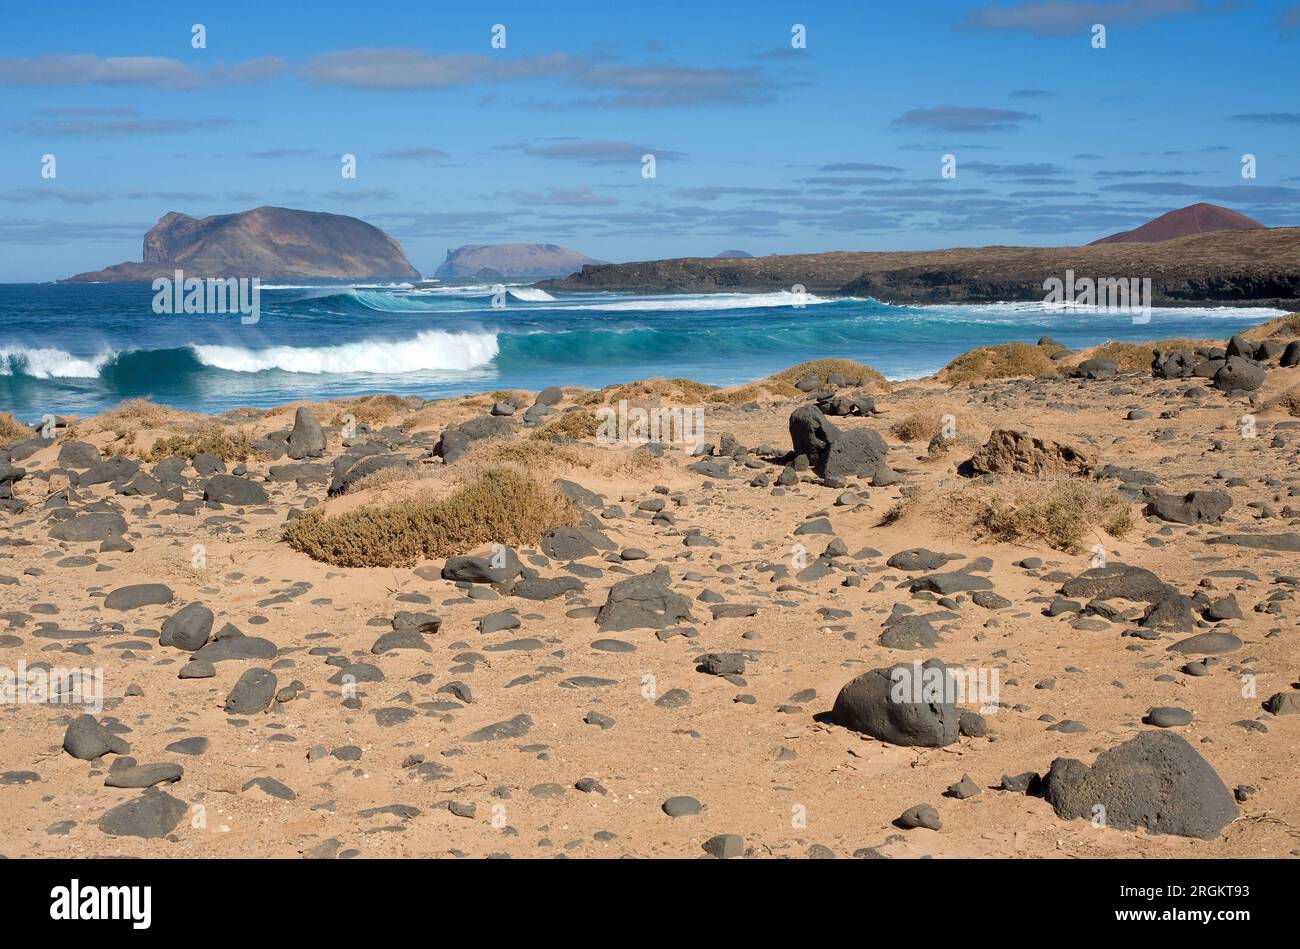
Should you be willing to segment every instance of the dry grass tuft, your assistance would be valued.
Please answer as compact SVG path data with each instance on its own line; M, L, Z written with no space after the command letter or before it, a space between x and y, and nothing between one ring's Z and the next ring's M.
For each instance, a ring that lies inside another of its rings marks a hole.
M107 410L88 420L91 431L113 431L120 440L127 434L143 430L166 428L176 430L196 431L211 424L211 420L202 414L180 410L155 403L150 398L135 398L125 400L115 407Z
M1193 352L1202 347L1223 345L1217 340L1175 338L1142 343L1127 343L1115 341L1108 341L1088 351L1082 358L1107 358L1115 361L1122 370L1150 370L1155 350L1172 351L1182 350Z
M713 387L685 378L652 378L606 388L599 393L607 404L615 404L623 400L639 406L648 407L663 404L696 404L702 401L713 391Z
M892 391L890 384L883 375L869 366L849 359L837 358L824 358L801 363L768 377L771 381L793 386L810 374L816 376L823 385L830 375L837 374L845 376L853 383L860 382L871 391L886 392Z
M240 430L230 433L217 426L211 426L197 432L163 437L156 440L144 456L145 460L156 461L174 455L191 460L198 454L212 455L226 461L246 462L254 452L248 432Z
M1262 340L1280 336L1289 337L1300 337L1300 313L1292 313L1260 324L1245 331L1243 335L1252 340Z
M441 558L489 544L534 545L546 531L576 522L576 514L570 502L554 486L546 486L510 468L487 469L480 477L440 499L418 498L384 506L359 507L332 517L316 509L286 524L283 537L290 546L321 562L343 567L409 566L421 559Z
M943 427L942 419L937 415L930 413L917 411L910 414L890 426L890 433L895 437L904 442L929 441L939 434Z
M599 420L594 412L586 409L577 409L564 412L545 421L531 433L530 438L536 441L549 441L561 438L569 438L576 439L594 437L597 433L599 426Z
M420 398L404 398L390 394L377 394L345 400L334 403L337 410L330 424L338 426L345 424L344 416L351 415L357 422L371 426L380 425L390 420L393 416L418 410L424 404Z
M1049 357L1050 349L1026 343L1013 342L974 349L957 357L935 376L940 380L955 385L1001 379L1021 377L1033 377L1058 374L1056 366Z
M749 384L731 388L718 389L711 392L705 397L705 402L713 404L737 405L750 402L771 400L778 401L799 397L803 394L793 385L787 382L769 380L762 382Z
M32 428L19 421L11 412L0 412L0 444L6 444L29 436L34 433Z
M1286 411L1290 415L1294 417L1300 417L1300 387L1296 387L1284 393L1275 401L1274 405L1279 408Z
M966 520L977 536L986 537L1005 543L1029 545L1043 543L1056 550L1075 554L1084 548L1086 538L1095 537L1098 529L1115 538L1122 537L1134 527L1130 505L1116 490L1094 482L1061 479L1048 481L1007 481L995 486L969 486L951 494L945 500L945 508L952 515Z
M433 466L396 466L379 469L354 482L348 489L348 494L395 485L428 480L434 477L436 472Z

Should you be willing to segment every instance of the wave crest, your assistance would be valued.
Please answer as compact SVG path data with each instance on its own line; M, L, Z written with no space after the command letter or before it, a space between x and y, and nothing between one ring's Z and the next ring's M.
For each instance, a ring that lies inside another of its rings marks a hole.
M35 379L69 378L97 378L102 368L117 356L109 350L92 356L78 356L59 349L18 347L14 348L0 347L0 376L24 375Z
M451 333L439 331L424 331L413 339L393 341L367 340L320 347L275 346L259 349L214 345L191 345L196 357L205 366L234 372L249 373L273 370L309 374L338 374L361 373L388 375L431 370L469 370L483 366L495 359L499 351L495 333Z

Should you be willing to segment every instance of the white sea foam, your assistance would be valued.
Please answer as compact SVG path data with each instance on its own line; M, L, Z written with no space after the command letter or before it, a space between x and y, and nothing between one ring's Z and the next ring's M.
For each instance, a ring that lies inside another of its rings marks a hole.
M555 302L556 298L549 293L540 289L528 287L517 287L508 289L509 294L517 300L529 302Z
M776 291L767 293L725 293L676 295L629 298L613 298L607 301L575 303L565 303L564 309L612 312L641 311L653 312L726 310L734 309L788 307L794 308L801 304L809 306L838 302L852 298L842 297L821 297L808 293L798 294L788 291Z
M1110 311L1103 307L1081 305L1071 301L1052 303L1041 301L1023 301L986 304L945 304L897 305L897 309L955 317L973 317L986 316L1000 318L1027 315L1057 315L1087 317L1126 316L1123 312ZM1250 318L1262 321L1287 314L1286 310L1258 307L1222 306L1218 307L1152 307L1151 311L1154 317L1162 316L1172 319L1213 319L1236 320Z
M50 348L0 347L0 376L11 376L19 373L38 379L65 378L96 378L103 367L115 357L115 353L108 351L89 356L74 355L62 350Z
M498 346L495 333L451 333L439 331L424 331L412 339L393 341L369 340L318 347L275 346L259 349L213 345L195 345L191 347L202 364L224 370L249 373L273 370L309 374L347 374L351 373L396 374L433 370L468 370L485 365L497 356Z

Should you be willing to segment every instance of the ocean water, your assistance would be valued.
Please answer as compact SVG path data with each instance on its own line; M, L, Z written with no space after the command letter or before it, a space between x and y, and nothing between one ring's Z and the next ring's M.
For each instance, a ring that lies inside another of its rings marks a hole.
M127 398L148 396L161 403L205 412L380 392L437 397L504 388L539 389L552 384L599 386L654 376L682 376L717 385L745 383L812 357L848 357L868 363L892 379L926 376L973 346L1050 336L1068 346L1186 336L1220 338L1284 311L1240 308L1154 309L1149 323L1135 325L1132 316L1037 304L901 307L863 299L810 296L801 307L790 293L636 296L607 293L551 294L524 286L509 287L504 308L492 307L492 286L451 286L417 290L408 285L263 286L259 322L248 325L232 314L158 315L153 310L154 293L147 284L0 284L0 408L31 422L46 414L92 414Z

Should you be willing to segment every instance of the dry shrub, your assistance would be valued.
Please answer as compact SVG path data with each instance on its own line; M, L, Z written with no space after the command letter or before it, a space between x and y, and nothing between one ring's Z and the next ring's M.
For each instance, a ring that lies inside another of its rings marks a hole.
M666 401L672 404L697 403L703 400L713 391L713 387L685 378L664 379L660 378L652 378L606 388L601 393L604 400L610 404L615 404L623 400L645 406L650 406Z
M34 433L32 428L22 423L11 412L0 412L0 444L4 444L30 436Z
M1088 351L1084 358L1104 358L1114 360L1122 370L1150 370L1155 350L1195 352L1198 348L1221 345L1221 341L1201 339L1175 338L1142 343L1129 343L1114 341L1108 341Z
M540 425L531 433L530 438L534 440L548 441L560 438L568 438L577 439L596 436L599 426L599 421L595 413L585 408L564 412L549 419Z
M925 493L919 490L912 490L903 494L883 515L877 527L887 527L895 525L907 520L922 509L922 501L926 497Z
M1282 394L1273 405L1285 411L1290 415L1296 417L1300 417L1300 387L1296 387Z
M939 434L943 427L942 419L938 415L924 412L914 412L890 426L890 433L903 442L929 441Z
M1005 482L994 487L972 486L949 496L946 509L957 516L968 518L975 533L1004 543L1025 544L1044 543L1053 549L1075 554L1083 548L1085 540L1099 528L1112 537L1121 537L1134 527L1130 505L1116 490L1094 482L1062 479L1045 481Z
M714 390L705 397L706 402L716 404L736 405L761 400L781 400L800 397L802 393L793 385L787 382L767 380L763 382L728 388Z
M422 405L422 400L415 398L404 398L390 394L377 394L364 396L335 403L337 411L331 422L332 425L344 425L343 415L352 415L357 422L372 426L386 422L396 414L414 411Z
M1050 358L1050 349L1026 343L1012 342L972 350L957 357L936 375L940 380L954 385L1000 379L1020 377L1032 377L1057 374L1057 368Z
M1300 313L1291 313L1259 324L1245 331L1243 335L1252 340L1262 340L1280 336L1293 337L1300 336Z
M131 398L123 401L113 408L106 410L90 420L94 430L117 432L121 438L124 433L148 429L171 428L187 428L194 429L211 423L208 418L198 413L179 410L155 403L149 398Z
M415 466L401 465L378 469L354 482L348 489L346 493L350 494L398 484L427 480L434 477L436 471L430 466Z
M477 480L461 486L443 499L416 498L389 505L359 507L332 517L316 509L288 523L283 537L290 546L319 561L342 567L409 566L421 559L441 558L471 550L487 544L534 545L546 531L576 522L576 513L567 498L552 486L546 486L510 468L487 469Z
M638 446L630 451L585 443L536 440L513 441L487 440L474 445L459 465L467 464L488 467L507 465L529 472L554 471L563 475L576 469L591 471L607 477L625 476L643 477L662 468L662 462L644 446Z
M794 386L811 373L824 385L831 374L838 374L847 377L851 383L864 385L879 391L888 392L892 390L890 384L883 375L871 367L853 360L840 358L825 358L802 362L769 377L771 381Z
M226 461L245 462L254 452L249 435L243 429L230 433L217 426L211 426L197 432L163 437L156 440L145 455L146 460L155 461L174 455L191 460L198 454L212 455Z

